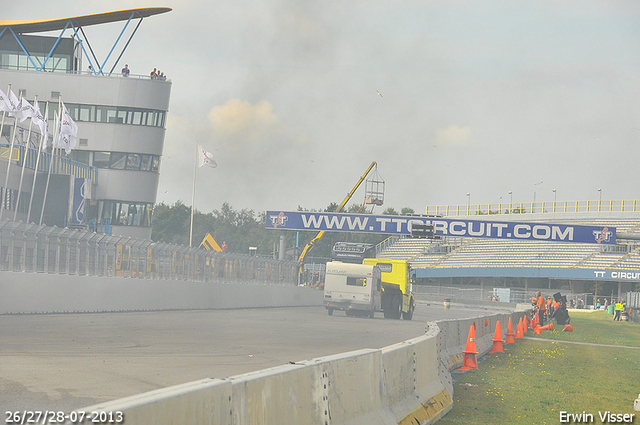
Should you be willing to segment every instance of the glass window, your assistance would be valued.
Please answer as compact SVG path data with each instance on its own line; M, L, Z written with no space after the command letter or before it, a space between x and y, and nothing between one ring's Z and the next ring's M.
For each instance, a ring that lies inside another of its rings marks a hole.
M67 107L67 109L73 120L77 121L78 120L79 110L78 105L73 104L69 104L65 106Z
M158 156L153 156L151 170L153 172L157 172L159 171L160 157Z
M101 219L104 220L110 220L113 225L114 221L114 216L116 204L114 201L104 201L102 206L102 210Z
M107 113L108 108L103 106L97 106L96 109L96 122L108 122Z
M116 110L114 109L109 108L106 110L107 114L107 122L112 123L122 123L122 122L116 115Z
M139 170L140 168L140 155L136 154L128 154L126 166L126 169L131 170Z
M129 215L129 204L127 203L119 203L117 204L121 207L119 209L118 220L117 224L120 225L128 225L130 224Z
M75 150L71 153L71 159L78 162L88 165L90 164L90 156L91 152L87 151L83 151Z
M132 124L136 125L140 125L141 124L142 116L142 112L138 111L133 111L132 116Z
M142 224L145 226L151 226L152 224L152 220L153 206L155 206L151 203L147 203L146 206L145 222Z
M141 155L141 164L140 169L144 171L149 171L151 170L152 162L152 155Z
M119 123L129 123L127 120L128 111L125 109L118 109L117 112L117 118L116 122Z
M80 105L79 115L78 120L81 121L89 122L94 121L93 117L95 109L95 107L90 105Z
M108 152L94 152L93 155L93 166L99 168L109 168L110 162L110 153Z
M365 278L361 278L347 277L347 285L352 286L359 286L364 287L366 284L366 280Z
M125 169L125 167L127 160L127 154L123 153L112 152L111 155L110 168L113 169Z

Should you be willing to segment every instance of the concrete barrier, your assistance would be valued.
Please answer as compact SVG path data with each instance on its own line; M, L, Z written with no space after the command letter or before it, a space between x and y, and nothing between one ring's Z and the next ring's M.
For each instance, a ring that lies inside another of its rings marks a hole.
M505 333L509 316L517 323L523 312L506 314L494 314L475 318L429 322L424 336L380 349L363 350L305 361L219 380L215 379L197 381L84 408L85 411L122 412L127 424L183 424L259 425L276 424L317 425L387 425L432 424L453 408L453 381L450 372L460 366L470 327L475 321L476 345L480 355L487 353L492 344L496 321L500 320Z
M33 313L53 313L129 311L218 309L270 307L318 306L323 304L323 292L307 287L300 287L291 285L237 284L214 282L198 282L155 279L157 280L107 277L39 274L35 273L0 272L0 314Z

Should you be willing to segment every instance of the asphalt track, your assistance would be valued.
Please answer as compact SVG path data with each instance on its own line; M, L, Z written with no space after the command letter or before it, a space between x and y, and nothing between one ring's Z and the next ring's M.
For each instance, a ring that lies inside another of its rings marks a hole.
M380 348L423 335L427 321L442 319L475 317L492 312L460 308L444 309L442 305L418 305L412 321L385 320L380 313L374 319L349 317L342 312L335 312L331 318L323 307L187 311L27 315L0 315L0 406L3 412L21 410L71 410L102 402L204 378L222 378L282 365L288 363L367 348Z

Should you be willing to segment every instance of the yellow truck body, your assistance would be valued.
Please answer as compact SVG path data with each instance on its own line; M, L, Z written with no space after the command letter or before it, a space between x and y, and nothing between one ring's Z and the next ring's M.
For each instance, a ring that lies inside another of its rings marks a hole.
M410 264L404 260L376 258L366 258L361 261L366 265L376 266L381 270L382 292L382 308L384 312L385 318L400 318L400 314L406 320L411 320L415 306L415 301L412 292L412 285L410 273Z

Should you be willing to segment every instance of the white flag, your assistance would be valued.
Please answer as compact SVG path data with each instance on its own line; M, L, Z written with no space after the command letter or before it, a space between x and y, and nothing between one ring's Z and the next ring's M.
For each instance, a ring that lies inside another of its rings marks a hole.
M10 104L11 110L9 113L9 115L14 117L18 119L22 119L22 115L20 107L20 101L13 91L10 88L8 95L8 100Z
M199 167L206 165L210 167L214 168L218 167L216 162L213 158L213 155L209 152L205 150L202 146L198 145L198 163Z
M61 102L62 111L58 131L58 137L54 147L64 148L67 155L76 147L78 128L76 124L71 117L65 105Z
M10 101L7 95L1 90L0 91L0 111L11 112L13 111L12 106Z
M25 121L29 117L33 118L35 115L35 108L23 97L20 102L20 115L19 120L20 118L21 122Z
M41 134L44 138L42 149L44 150L47 148L48 142L48 101L46 108L44 117L40 110L38 102L35 102L34 108L35 110L35 115L32 119L32 122L36 124L40 129Z

